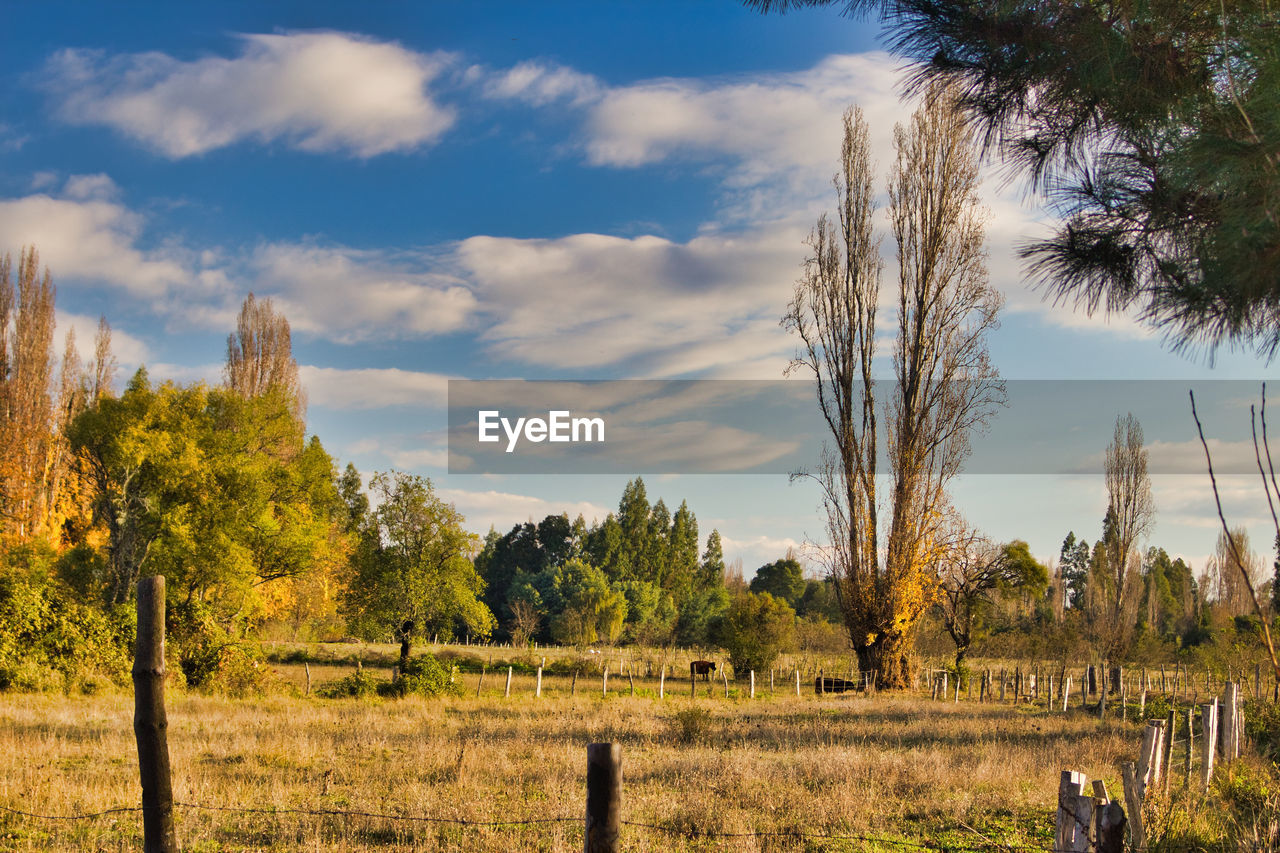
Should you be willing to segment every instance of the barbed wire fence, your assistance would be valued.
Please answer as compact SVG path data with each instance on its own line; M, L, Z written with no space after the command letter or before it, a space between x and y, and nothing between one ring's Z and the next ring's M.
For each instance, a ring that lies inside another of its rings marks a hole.
M634 820L618 820L619 826L646 830L691 841L721 841L771 840L779 842L849 842L887 849L944 853L1071 853L1077 848L1025 842L1010 843L989 839L976 839L972 842L916 840L874 834L833 831L772 830L735 832ZM583 824L583 818L565 816L500 820L486 820L444 816L429 816L355 810L260 806L230 806L174 801L174 809L183 809L272 816L301 816L380 820L415 824L446 825L479 829L501 829L558 824ZM0 812L31 819L62 822L94 820L117 814L143 812L143 806L117 807L90 813L58 815L37 813L0 805ZM1211 845L1192 843L1181 845L1162 844L1160 849L1169 853L1257 853L1270 848L1260 843L1244 846L1236 842L1231 844Z

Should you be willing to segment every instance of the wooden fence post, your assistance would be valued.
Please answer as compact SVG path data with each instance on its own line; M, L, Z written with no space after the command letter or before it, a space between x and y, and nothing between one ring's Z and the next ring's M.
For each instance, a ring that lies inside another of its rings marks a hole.
M1062 770L1060 778L1058 808L1056 814L1055 851L1066 851L1087 850L1088 838L1088 822L1081 824L1076 815L1077 801L1083 793L1087 777L1079 771ZM1079 840L1082 836L1086 846L1079 846Z
M602 695L607 697L607 690L608 674L609 676L607 661L603 670L602 679Z
M1187 708L1187 726L1186 730L1187 734L1185 764L1185 776L1184 785L1190 787L1194 750L1194 706Z
M754 670L750 670L750 691L749 698L754 699L755 697L755 674Z
M171 772L167 742L167 719L164 697L165 659L165 580L162 575L140 578L137 585L137 636L132 674L135 694L134 729L139 759L144 835L144 852L149 853L174 853L178 850L174 828Z
M1234 682L1228 682L1225 686L1221 702L1222 711L1219 729L1219 754L1223 762L1232 761L1239 757L1239 735L1240 731L1239 710L1239 685Z
M1072 684L1072 680L1070 675L1066 675L1063 682L1061 702L1063 713L1067 712L1070 692Z
M542 683L543 667L540 665L537 670L537 675L535 691L535 697L539 698L541 697Z
M664 662L660 669L659 699L664 699L665 679L666 664Z
M509 666L506 681L504 694L505 698L509 698L510 696L511 685L512 681L513 667Z
M727 700L729 693L729 686L727 678L727 667L721 667L721 671L724 688L724 695Z
M1201 775L1202 787L1207 790L1211 781L1214 767L1215 749L1217 742L1218 721L1217 716L1217 704L1216 700L1212 703L1201 705L1201 725L1202 733L1201 756Z
M621 759L621 745L614 743L594 743L587 746L587 796L584 847L584 853L617 853L619 849L622 774Z
M478 681L476 697L479 698L480 697L484 678L487 671L487 665L482 665L482 671Z
M305 695L309 697L311 690L311 673L309 667L309 662L304 661L304 667L306 678L306 690Z
M1142 813L1142 801L1136 777L1134 762L1126 762L1121 765L1124 792L1128 815L1133 849L1137 851L1145 850L1146 846L1145 830Z
M1124 832L1127 822L1124 810L1119 803L1109 799L1104 784L1101 780L1094 780L1094 821L1095 847L1096 853L1124 853Z
M800 673L798 667L795 671L795 689L796 697L799 698L801 697Z
M1137 768L1137 781L1140 800L1145 801L1147 791L1159 782L1163 771L1164 720L1149 720L1144 730Z

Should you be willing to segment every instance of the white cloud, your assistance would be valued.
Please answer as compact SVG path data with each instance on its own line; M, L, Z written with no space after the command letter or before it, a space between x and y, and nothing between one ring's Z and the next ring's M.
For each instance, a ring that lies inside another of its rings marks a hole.
M98 329L99 318L86 315L58 311L56 319L56 332L59 347L67 331L74 331L76 346L82 358L87 360L92 357L94 344ZM143 341L118 328L111 328L111 350L121 368L134 368L149 361L150 352Z
M456 262L473 285L489 323L482 337L499 357L568 370L626 363L635 375L664 376L698 372L732 364L744 355L756 359L773 356L781 366L792 347L785 337L774 332L796 272L801 249L801 233L784 227L737 235L702 235L682 244L653 236L626 238L580 233L557 239L469 238L457 247Z
M671 159L711 162L727 155L735 161L727 181L737 187L756 185L786 176L808 196L826 186L835 167L840 141L840 117L845 107L857 102L871 128L875 155L882 167L887 165L892 124L902 118L902 107L894 88L899 80L894 59L884 52L831 56L806 71L727 79L663 79L610 89L592 108L587 125L586 153L590 164L632 168Z
M450 61L446 54L419 54L395 44L337 32L242 35L240 53L232 58L208 57L185 62L157 52L108 57L101 52L69 49L58 52L48 61L41 76L44 86L59 100L58 115L70 123L108 126L173 158L196 155L244 140L280 141L305 151L339 151L365 158L392 151L411 150L434 142L455 120L454 111L433 101L426 89Z
M299 369L300 378L306 391L309 404L334 409L351 410L374 409L391 406L422 406L443 407L447 401L447 384L449 377L439 374L409 371L394 368L380 369L344 369L303 365Z
M597 99L603 90L597 78L563 66L536 61L525 61L503 72L483 75L487 78L482 90L485 96L490 98L519 100L538 108L561 100L576 106Z
M460 280L437 270L438 264L427 258L398 258L391 253L346 248L277 243L259 247L248 263L258 293L273 296L295 329L342 342L431 335L455 331L467 324L476 307L475 297Z
M76 175L69 176L64 186L63 195L68 198L79 200L98 200L111 201L116 199L119 195L119 187L109 176L103 173Z
M484 530L491 526L503 532L518 524L528 521L539 521L548 515L567 513L572 520L581 514L589 525L594 521L603 521L609 512L607 508L588 502L562 502L537 497L490 490L476 491L454 488L437 488L436 492L439 497L454 504L467 519L468 527L473 530Z
M142 297L160 296L177 287L191 284L195 277L182 253L170 249L140 250L137 246L143 227L143 218L118 203L100 199L66 199L38 194L14 199L0 199L0 231L10 246L37 246L42 266L49 266L56 284L67 279L109 283ZM104 190L104 176L92 176L77 186L85 192Z

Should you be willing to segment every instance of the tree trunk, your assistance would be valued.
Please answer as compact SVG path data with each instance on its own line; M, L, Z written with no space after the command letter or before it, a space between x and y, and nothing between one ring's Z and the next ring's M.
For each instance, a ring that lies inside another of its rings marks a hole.
M896 633L883 633L872 643L855 649L861 671L875 673L875 685L877 690L902 690L911 686L912 664L910 657L911 645L909 637Z
M411 638L414 625L413 621L406 621L401 625L400 660L400 673L406 673L410 656L411 646Z

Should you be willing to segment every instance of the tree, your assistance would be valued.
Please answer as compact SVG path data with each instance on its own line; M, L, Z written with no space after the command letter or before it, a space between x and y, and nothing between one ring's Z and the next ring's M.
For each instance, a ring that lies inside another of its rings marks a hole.
M615 642L621 634L628 611L627 601L622 592L611 583L602 570L580 559L574 558L556 567L553 571L554 600L549 602L554 613L551 622L552 636L557 642L581 646L590 644L602 639L610 643Z
M1060 553L1059 566L1064 585L1065 606L1075 609L1083 606L1089 568L1090 546L1084 539L1077 540L1073 531L1065 537Z
M801 565L792 555L758 568L749 586L751 592L768 592L776 598L784 600L794 608L806 591L806 584Z
M50 494L50 462L55 454L55 429L59 426L52 400L53 361L51 357L55 319L55 293L48 268L40 275L39 256L33 246L20 252L16 285L11 277L11 261L7 253L0 261L0 510L4 532L23 543L39 533L47 512L56 497Z
M764 672L770 668L780 653L794 647L795 639L795 612L786 602L767 593L755 593L747 591L733 596L727 611L716 627L715 638L728 652L735 674L740 677L751 671Z
M985 333L995 326L1001 298L987 283L981 219L977 206L977 162L971 137L948 93L933 89L907 126L895 128L896 161L889 181L889 217L899 256L897 332L892 364L896 383L884 412L891 492L884 550L879 544L877 405L872 377L880 266L878 243L872 235L873 192L866 125L856 108L845 112L841 168L835 182L840 203L838 226L821 216L809 242L812 252L782 323L801 338L800 354L791 365L815 376L819 406L834 440L814 478L822 489L832 547L825 552L861 669L875 673L880 688L902 688L910 683L911 631L934 599L937 562L945 552L946 484L957 474L969 450L968 433L984 426L1004 392L986 351Z
M1274 94L1280 82L1280 44L1274 34L1275 12L1266 0L1213 4L1170 1L1141 4L1072 3L1065 0L974 3L963 0L839 0L849 14L878 9L889 30L892 50L916 63L913 89L943 81L959 90L961 107L991 147L1042 190L1063 222L1051 237L1027 245L1022 252L1054 298L1073 300L1090 311L1136 309L1146 322L1165 331L1175 348L1251 343L1269 359L1280 349L1280 112ZM838 0L746 0L762 10L835 4Z
M251 292L243 303L238 317L236 332L228 337L225 376L228 387L246 399L274 389L290 399L296 417L301 422L306 408L305 398L298 377L298 366L292 354L290 325L284 315L276 312L270 299L258 300Z
M1106 450L1104 467L1108 498L1108 510L1114 525L1114 535L1108 539L1109 557L1115 577L1114 596L1115 619L1120 619L1129 591L1129 578L1135 574L1132 557L1139 537L1143 536L1151 529L1155 513L1148 470L1148 458L1141 425L1131 413L1123 418L1117 418L1113 440Z
M670 538L669 565L666 574L665 587L671 591L677 606L681 606L693 593L699 582L699 536L697 519L683 499L673 517Z
M717 529L713 529L707 540L700 568L698 587L703 590L724 584L725 567L721 537Z
M1210 557L1206 572L1214 583L1214 602L1230 616L1241 616L1253 610L1253 603L1249 588L1251 584L1255 589L1262 583L1263 563L1250 547L1247 529L1242 526L1231 529L1229 536L1226 532L1219 532L1214 554Z
M111 604L129 601L136 579L144 574L166 574L171 594L191 600L217 599L222 616L244 615L260 584L302 576L344 552L342 509L331 458L316 438L305 441L286 399L275 391L247 400L225 389L207 389L203 384L181 387L168 382L153 388L144 369L139 369L120 398L103 395L68 426L69 447L83 462L91 493L93 520L106 532L107 574L102 583Z
M965 657L973 643L986 634L988 613L998 597L1016 591L1034 594L1043 593L1049 581L1047 568L1033 558L1025 541L1017 540L999 547L983 536L970 531L961 531L939 566L939 581L940 595L937 607L945 627L956 646L955 666L958 672L962 671Z
M475 536L463 530L463 517L454 507L437 496L430 481L415 475L394 472L374 474L370 484L377 506L372 512L353 558L353 574L345 601L353 623L370 638L391 635L400 643L401 671L408 663L413 639L438 632L450 635L460 626L473 636L488 636L494 625L494 617L482 601L483 583L469 558L477 543Z
M69 437L73 450L84 457L93 493L93 517L106 531L107 575L102 584L109 603L119 604L130 600L137 579L145 572L155 543L173 530L181 530L194 494L201 493L204 482L199 436L208 429L201 421L207 408L207 389L200 385L182 390L168 383L153 390L144 368L139 369L120 398L104 397L70 424Z

